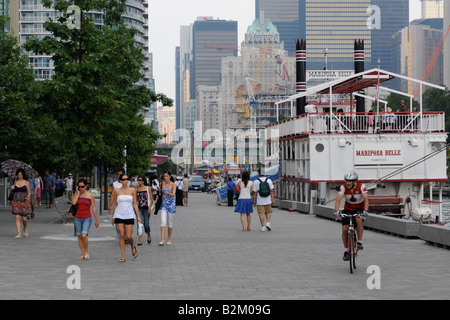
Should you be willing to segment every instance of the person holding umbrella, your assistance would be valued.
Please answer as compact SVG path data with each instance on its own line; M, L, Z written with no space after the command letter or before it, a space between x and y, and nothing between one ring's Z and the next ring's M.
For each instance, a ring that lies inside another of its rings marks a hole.
M20 222L22 219L23 227L23 232L25 237L28 237L27 224L27 219L29 212L30 202L29 204L30 194L30 185L25 174L24 169L19 168L16 172L16 179L15 184L10 188L14 192L14 196L12 202L12 214L15 215L15 219L17 234L14 238L17 239L22 238L20 228L21 224Z

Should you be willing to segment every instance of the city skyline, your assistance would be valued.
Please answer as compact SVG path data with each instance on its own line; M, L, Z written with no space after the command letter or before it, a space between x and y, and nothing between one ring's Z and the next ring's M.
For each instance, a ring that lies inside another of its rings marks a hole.
M188 2L176 0L154 0L149 3L149 20L150 28L149 43L150 51L154 56L154 76L156 83L156 92L164 93L169 97L175 100L175 47L179 45L180 37L180 27L183 25L189 25L195 21L198 17L205 16L221 19L238 21L238 43L239 46L244 39L247 29L252 23L255 18L255 0L250 0L240 1L234 0L230 0L225 3L214 0L192 0ZM411 21L421 17L421 5L420 0L410 0L410 15L409 20ZM173 12L174 7L182 14L168 13L166 12Z

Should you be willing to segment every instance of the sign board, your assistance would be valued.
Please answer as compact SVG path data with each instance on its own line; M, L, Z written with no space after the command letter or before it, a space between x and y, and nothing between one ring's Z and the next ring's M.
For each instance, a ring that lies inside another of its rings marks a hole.
M354 162L355 166L364 166L368 167L373 166L403 166L402 145L401 143L389 142L384 143L355 143L354 152Z
M306 79L307 81L313 79L324 79L333 80L342 78L350 76L354 74L354 70L309 70L306 75Z

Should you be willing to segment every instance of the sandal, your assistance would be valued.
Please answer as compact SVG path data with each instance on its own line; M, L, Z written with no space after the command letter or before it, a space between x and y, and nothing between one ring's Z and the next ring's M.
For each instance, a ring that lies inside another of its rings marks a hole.
M134 247L134 252L132 258L135 259L138 257L138 253L135 245Z
M121 259L117 262L124 263L126 261L123 257L122 259Z
M164 246L165 242L163 241L162 240L159 244L159 246Z

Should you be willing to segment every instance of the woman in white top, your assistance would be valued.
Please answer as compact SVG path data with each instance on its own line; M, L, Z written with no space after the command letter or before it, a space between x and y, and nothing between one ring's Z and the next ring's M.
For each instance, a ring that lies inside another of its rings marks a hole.
M119 262L125 262L125 233L126 235L128 244L131 246L133 259L137 258L138 253L132 237L132 230L134 223L134 219L137 217L138 222L141 222L137 201L137 193L135 188L129 186L129 177L125 174L121 174L119 180L122 185L120 189L115 189L114 200L114 209L112 221L112 225L116 224L118 229L120 238L119 243L122 256Z
M248 171L244 171L242 175L242 181L239 182L240 188L240 193L238 201L234 212L239 212L242 226L244 231L250 231L251 215L250 215L253 211L253 206L251 196L253 192L253 183L250 179L250 175ZM247 228L245 228L245 214L247 217Z

